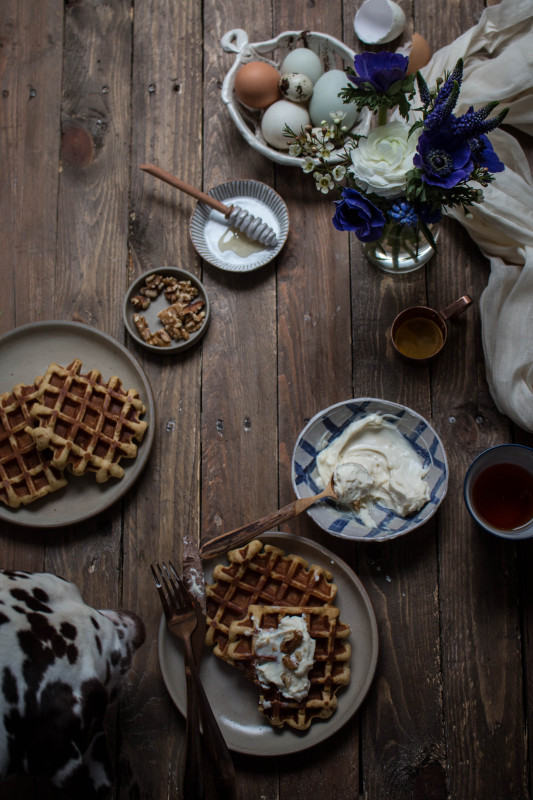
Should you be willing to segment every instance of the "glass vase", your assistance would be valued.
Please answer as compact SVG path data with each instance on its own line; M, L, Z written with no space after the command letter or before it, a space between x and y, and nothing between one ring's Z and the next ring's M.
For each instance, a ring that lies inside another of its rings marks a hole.
M385 227L383 234L378 240L364 244L363 251L368 260L384 272L396 274L406 274L423 267L436 252L429 241L425 237L421 229L389 222ZM437 224L428 226L435 241L437 241L439 231Z

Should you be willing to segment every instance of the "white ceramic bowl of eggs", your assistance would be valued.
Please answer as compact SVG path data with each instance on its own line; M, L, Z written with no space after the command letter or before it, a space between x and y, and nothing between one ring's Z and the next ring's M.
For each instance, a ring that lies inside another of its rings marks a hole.
M338 40L328 35L309 31L288 31L271 40L251 44L244 29L232 29L221 38L222 49L236 55L234 63L226 75L222 87L222 98L236 127L251 147L277 163L299 167L303 159L289 154L290 139L282 133L286 125L297 133L308 124L319 127L324 120L331 122L330 114L340 110L345 114L343 124L354 133L366 135L370 127L371 113L366 109L359 113L353 104L344 104L337 94L349 83L344 69L353 65L355 53ZM340 155L333 151L331 161L332 165L340 161Z

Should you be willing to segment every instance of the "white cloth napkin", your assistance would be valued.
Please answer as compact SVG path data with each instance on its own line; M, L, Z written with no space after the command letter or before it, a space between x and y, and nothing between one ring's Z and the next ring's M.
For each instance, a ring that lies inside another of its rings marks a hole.
M490 278L480 300L483 344L489 388L497 408L524 429L533 433L533 180L525 154L515 138L505 131L498 129L489 135L495 151L506 167L505 171L496 174L494 183L484 190L485 203L472 207L473 219L467 219L461 210L453 209L447 213L462 223L491 264ZM458 104L454 113L461 115L472 105L476 109L493 99L501 102L493 114L506 107L511 108L504 123L533 136L533 0L502 0L501 4L485 9L477 24L448 46L436 52L422 73L429 86L434 86L437 77L452 69L461 56L464 61L464 77Z

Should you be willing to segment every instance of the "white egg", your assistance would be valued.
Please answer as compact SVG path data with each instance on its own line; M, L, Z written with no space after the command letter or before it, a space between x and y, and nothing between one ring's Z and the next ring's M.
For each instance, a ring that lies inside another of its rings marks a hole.
M309 112L313 125L320 126L324 120L330 124L332 120L330 114L340 110L345 114L342 124L349 129L353 127L359 115L357 108L353 103L345 104L338 95L341 89L349 85L348 76L341 70L330 70L322 75L315 83L309 106Z
M309 124L310 120L309 114L306 108L299 104L293 103L287 100L279 100L267 108L264 113L261 124L261 130L264 138L267 143L278 149L288 150L290 145L290 140L282 133L287 124L295 134L300 134L302 128Z
M296 48L288 53L281 65L280 70L281 75L288 73L298 73L306 75L314 85L324 72L324 69L321 60L315 52L307 48Z
M280 91L284 98L293 102L302 103L308 101L313 92L313 83L305 74L299 73L287 73L282 75L279 84Z

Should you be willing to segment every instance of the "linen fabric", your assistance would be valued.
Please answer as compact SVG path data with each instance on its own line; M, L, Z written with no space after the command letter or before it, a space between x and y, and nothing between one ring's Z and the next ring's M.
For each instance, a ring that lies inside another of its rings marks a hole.
M491 264L489 281L480 299L483 345L489 389L498 410L526 431L533 432L533 178L524 152L514 136L498 128L489 137L495 151L506 167L484 191L484 203L471 207L472 219L466 218L462 209L448 209L445 214L458 220L467 230ZM476 25L449 45L436 52L421 73L430 87L434 86L436 78L453 69L459 57L464 59L464 76L458 103L454 112L458 116L466 112L471 105L476 109L493 100L501 102L493 114L506 107L510 109L504 123L533 136L533 0L502 0L501 4L485 9Z

